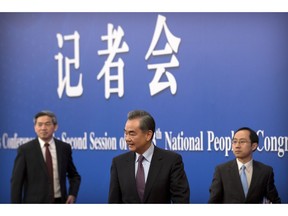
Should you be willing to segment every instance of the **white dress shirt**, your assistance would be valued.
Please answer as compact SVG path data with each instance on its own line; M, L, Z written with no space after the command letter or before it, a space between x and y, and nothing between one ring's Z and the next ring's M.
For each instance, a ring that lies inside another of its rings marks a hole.
M59 181L58 166L57 158L56 149L55 143L53 138L48 142L49 144L49 149L51 154L52 160L53 169L54 191L54 197L57 198L61 197L60 185ZM44 160L46 161L45 150L46 150L45 143L44 141L39 138L38 138L42 152Z
M239 172L239 176L240 174L242 165L245 165L246 169L245 168L245 173L247 178L248 184L248 188L250 187L253 171L253 159L248 162L244 164L242 163L237 159L238 168Z
M147 178L150 167L151 162L154 150L154 144L150 144L152 145L146 150L147 151L143 153L144 158L145 158L142 163L143 164L145 179L145 183L147 180ZM135 168L135 178L137 173L138 167L138 159L140 155L141 154L136 153Z

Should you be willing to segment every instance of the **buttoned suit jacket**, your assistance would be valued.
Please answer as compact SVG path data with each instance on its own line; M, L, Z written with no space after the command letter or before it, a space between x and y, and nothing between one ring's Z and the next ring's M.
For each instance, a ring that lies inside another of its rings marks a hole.
M11 203L49 203L54 200L54 195L51 191L52 186L45 161L38 139L37 138L18 147L17 154L14 162L14 166L11 179ZM54 138L56 149L60 185L62 202L65 203L67 196L66 177L68 177L69 183L69 187L68 194L77 197L78 191L80 186L81 178L73 162L71 146L66 143Z
M253 160L253 172L250 185L246 199L245 197L239 173L239 171L236 159L230 161L223 164L216 166L211 186L209 190L210 192L210 197L208 203L262 203L264 198L268 199L271 203L282 203L278 195L278 192L274 183L274 173L272 167L266 165L260 162Z
M184 170L184 166L181 155L177 154L177 153L161 149L155 146L145 187L143 203L189 203L190 197L190 192L189 185L186 174ZM108 202L111 203L141 203L140 199L137 192L135 176L135 160L136 154L131 151L113 158L111 167L109 195Z

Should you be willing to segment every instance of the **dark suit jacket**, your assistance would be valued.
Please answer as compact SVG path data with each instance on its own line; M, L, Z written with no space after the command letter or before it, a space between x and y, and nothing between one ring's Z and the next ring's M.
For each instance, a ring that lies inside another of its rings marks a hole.
M184 169L182 158L179 154L161 149L155 146L145 187L144 196L144 203L189 203L190 193L189 184ZM136 187L135 174L135 152L128 152L113 158L111 169L110 183L109 198L108 203L141 203Z
M50 194L52 184L49 180L47 167L37 138L19 147L15 161L11 181L11 203L49 203L54 199L54 195ZM69 190L68 194L77 197L80 184L81 178L77 171L72 159L72 151L70 145L54 138L56 147L58 166L58 170L62 200L63 204L67 199L66 175L69 180Z
M273 203L281 203L277 190L274 184L274 175L272 167L263 164L254 160L253 161L253 172L250 186L248 192L247 197L245 197L241 182L238 168L236 159L223 164L216 167L211 187L210 188L210 194L209 203L262 203L264 196Z

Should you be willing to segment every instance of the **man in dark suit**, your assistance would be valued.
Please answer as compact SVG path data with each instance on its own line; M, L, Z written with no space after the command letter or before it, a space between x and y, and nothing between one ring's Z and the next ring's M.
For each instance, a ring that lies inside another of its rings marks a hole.
M232 149L236 159L217 166L214 175L210 189L210 194L209 203L281 203L276 187L274 184L274 173L272 167L266 165L257 161L253 160L252 155L257 148L259 140L257 133L251 129L246 127L244 127L237 130L234 135L232 142ZM243 171L243 178L243 184L240 176ZM245 196L245 189L247 186L247 191Z
M190 192L189 185L182 160L182 157L177 153L161 149L155 146L152 141L155 130L155 122L152 116L145 111L137 110L128 113L128 119L126 123L124 131L125 135L125 139L130 151L113 158L110 176L109 203L189 203L190 197ZM139 188L140 183L136 180L140 169L144 169L143 183L142 192ZM143 156L144 160L140 165L138 158ZM137 168L139 167L143 165L143 168Z
M72 158L72 150L70 145L54 138L53 137L53 133L57 130L58 126L56 117L53 112L43 111L36 114L34 118L34 128L37 135L37 138L22 145L18 148L17 155L15 159L11 182L11 203L75 203L80 185L81 178L77 171ZM52 166L50 171L54 174L49 173L49 167L46 163L49 157L46 154L46 150L51 156ZM68 176L69 184L69 189L67 194L66 179Z

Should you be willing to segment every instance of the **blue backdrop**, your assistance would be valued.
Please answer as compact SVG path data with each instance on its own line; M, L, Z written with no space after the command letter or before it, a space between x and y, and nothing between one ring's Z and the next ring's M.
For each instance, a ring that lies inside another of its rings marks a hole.
M35 136L32 119L37 111L49 109L57 114L59 122L59 128L55 136L72 144L74 161L82 178L78 199L78 203L107 203L108 195L110 166L113 157L127 151L123 138L123 133L127 112L133 109L145 109L155 117L157 132L154 140L157 146L180 153L183 157L191 189L191 203L207 203L209 196L209 190L215 166L234 158L231 148L231 138L235 130L245 125L256 130L260 138L260 145L253 158L274 167L275 182L283 202L288 204L288 126L287 122L288 96L288 13L0 13L0 99L1 103L0 122L0 203L10 203L10 179L17 147Z

